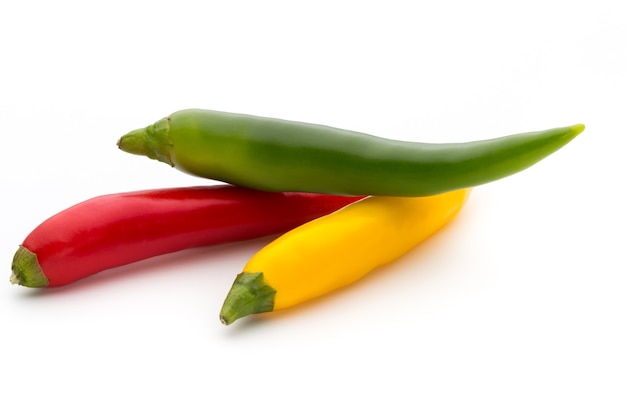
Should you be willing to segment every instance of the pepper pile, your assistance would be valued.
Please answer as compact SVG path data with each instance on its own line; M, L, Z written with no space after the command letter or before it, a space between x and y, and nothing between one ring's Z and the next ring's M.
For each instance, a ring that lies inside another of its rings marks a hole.
M221 308L220 319L226 325L244 316L290 307L354 282L375 268L395 260L446 225L460 211L474 187L520 172L564 146L584 130L583 124L466 143L433 144L399 141L320 125L205 110L181 110L148 126L123 135L117 144L121 150L164 162L189 174L223 182L225 185L139 191L101 196L77 204L45 220L28 235L13 257L11 282L29 287L48 287L65 285L110 268L192 247L237 241L276 234L280 236L252 257L235 280Z

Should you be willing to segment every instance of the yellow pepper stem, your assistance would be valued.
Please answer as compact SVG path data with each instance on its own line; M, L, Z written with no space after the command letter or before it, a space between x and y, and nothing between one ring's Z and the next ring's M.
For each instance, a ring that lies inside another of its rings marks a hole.
M237 276L220 312L220 319L223 324L228 325L240 318L252 314L272 311L274 307L274 300L276 291L264 281L263 273L258 273L242 272Z

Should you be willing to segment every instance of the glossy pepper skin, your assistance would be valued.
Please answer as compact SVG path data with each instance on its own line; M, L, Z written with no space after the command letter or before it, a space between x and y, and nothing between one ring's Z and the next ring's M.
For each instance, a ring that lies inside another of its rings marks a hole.
M524 170L562 147L584 130L583 124L465 143L433 144L392 140L356 132L319 125L246 115L204 110L191 109L177 112L145 128L135 130L121 137L118 142L119 148L127 152L146 156L166 163L190 174L251 188L269 191L295 191L347 195L403 196L408 197L432 195L491 182Z
M251 314L274 311L290 307L323 295L356 281L374 269L397 259L447 224L461 210L469 195L470 189L463 189L428 197L405 198L397 197L370 197L351 204L337 211L309 222L284 234L255 254L237 277L224 302L220 315L221 321L227 325L240 318Z
M148 258L189 248L250 239L284 232L305 222L338 209L359 198L301 193L270 193L225 185L213 186L172 188L120 193L96 197L77 204L47 219L33 230L19 247L13 260L11 282L29 287L49 287L65 285L104 270Z

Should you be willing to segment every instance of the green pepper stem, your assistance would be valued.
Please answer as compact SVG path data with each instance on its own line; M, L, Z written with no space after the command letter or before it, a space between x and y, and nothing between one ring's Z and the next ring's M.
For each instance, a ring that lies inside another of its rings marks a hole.
M148 157L168 164L174 166L170 156L172 144L169 138L169 118L164 118L147 127L134 130L124 135L118 140L117 145L121 150L132 154L148 156Z
M228 325L232 323L236 320L251 314L274 311L273 310L276 291L264 281L263 273L259 272L250 273L248 272L242 272L236 278L231 289L227 295L220 313L220 319L223 324Z

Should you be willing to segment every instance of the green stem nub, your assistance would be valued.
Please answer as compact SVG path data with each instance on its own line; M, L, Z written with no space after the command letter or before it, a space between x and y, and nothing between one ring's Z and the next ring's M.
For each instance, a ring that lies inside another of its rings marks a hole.
M250 273L248 272L241 272L236 278L231 289L227 295L220 313L220 319L223 324L228 325L232 323L236 320L251 314L273 311L276 290L267 284L264 279L263 273L259 272Z
M22 246L20 246L14 256L12 264L12 274L10 278L11 283L33 288L39 288L47 286L49 284L49 280L44 274L38 262L36 254Z
M142 155L168 164L174 166L170 156L172 145L169 136L169 126L170 122L169 118L163 118L152 125L142 128L134 130L124 135L118 140L117 145L120 149L131 154Z

